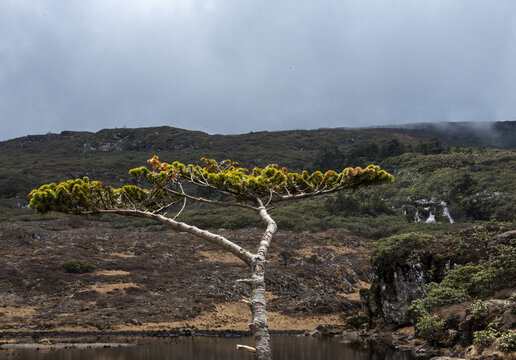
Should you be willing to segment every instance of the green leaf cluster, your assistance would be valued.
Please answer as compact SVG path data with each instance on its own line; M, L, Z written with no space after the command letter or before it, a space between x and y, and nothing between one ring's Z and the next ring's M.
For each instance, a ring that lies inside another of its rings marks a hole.
M425 287L427 294L422 303L428 311L436 307L450 304L463 302L479 296L483 296L489 293L500 285L499 282L501 273L499 269L481 264L467 264L457 266L446 273L444 278L440 283L430 282Z
M114 188L110 186L104 187L100 181L91 181L86 177L82 179L69 180L58 184L54 183L44 185L30 192L29 197L29 207L38 212L43 214L53 211L72 214L94 213L99 210L120 209L143 209L148 210L159 209L163 204L175 200L161 189L157 188L150 190L145 189L132 185L127 185L120 188Z
M459 285L455 287L445 285L441 283L439 284L433 282L425 285L425 289L427 293L426 297L422 301L423 307L429 311L435 307L466 301L471 299L471 297L466 290Z
M271 164L263 168L256 167L251 171L245 168L239 167L237 163L228 159L221 162L211 159L201 158L205 166L191 164L187 165L177 161L170 164L160 161L156 156L149 160L153 168L141 167L130 171L131 175L147 180L157 186L161 185L165 182L184 180L202 186L206 186L231 195L243 201L269 196L273 194L279 197L284 196L293 196L301 194L313 194L325 191L336 191L347 188L392 182L394 177L373 164L365 168L346 168L340 173L330 170L323 174L319 170L309 174L306 170L301 173L288 172L286 168L280 168L275 164Z
M508 352L515 351L516 349L516 330L507 330L509 331L503 333L500 337L500 339L498 345L498 349L504 352Z
M500 332L493 328L487 328L487 329L479 331L475 331L473 334L473 344L477 346L487 346L491 345L494 341L500 334Z
M445 325L445 321L441 319L435 315L428 315L428 314L419 318L415 326L415 333L417 337L427 341L428 343L433 345L437 344L444 338L446 330Z
M164 209L183 197L181 182L185 181L201 187L208 187L228 195L232 195L238 201L254 201L258 198L275 196L276 200L286 196L291 199L300 194L318 194L365 185L379 184L393 181L393 176L373 165L364 168L348 168L339 173L331 170L323 174L317 171L309 175L307 171L300 173L288 172L286 168L279 169L275 163L264 168L255 168L250 171L229 160L218 162L212 159L203 158L204 166L190 164L186 165L177 161L171 164L160 161L155 155L149 162L152 166L152 170L146 167L141 167L130 170L131 175L151 183L154 188L150 190L131 185L127 185L120 188L104 187L100 181L91 181L87 178L71 180L57 184L51 183L34 190L29 194L31 208L41 213L53 211L76 214L93 213L99 210L117 209L154 210Z

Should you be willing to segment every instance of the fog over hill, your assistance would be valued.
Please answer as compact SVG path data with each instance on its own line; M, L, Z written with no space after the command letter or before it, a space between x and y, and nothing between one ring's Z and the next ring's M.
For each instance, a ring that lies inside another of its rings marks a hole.
M95 133L84 131L63 131L59 134L48 133L44 135L29 135L19 138L7 140L0 144L12 141L20 141L24 143L56 141L55 135L60 135L61 139L68 138L75 138L94 139L101 141L112 136L120 144L129 139L134 140L145 133L155 136L146 137L147 144L142 144L142 149L136 149L130 146L124 150L134 150L153 149L153 143L158 142L161 137L171 135L178 137L188 134L208 139L227 137L226 138L247 140L254 137L260 137L266 134L271 137L280 137L288 133L315 137L332 133L340 135L358 135L368 134L373 137L377 135L375 131L408 140L423 140L435 137L439 138L447 146L485 146L499 148L516 148L516 121L498 122L456 122L422 123L368 127L356 127L322 128L309 130L299 129L280 131L264 131L230 135L218 134L210 134L203 132L176 128L167 126L155 127L103 129ZM112 143L106 143L97 150L104 151L112 149L122 150L125 149ZM162 150L158 146L155 150Z
M82 2L40 0L36 2L0 1L0 31L2 35L0 58L0 113L2 124L1 140L29 133L59 132L65 129L96 131L103 128L169 125L215 133L227 133L304 128L398 124L425 121L500 121L514 119L516 112L516 70L515 1L497 0L496 4L479 0L447 0L397 1L396 6L384 1L332 1L232 2L217 0L199 3L188 1L124 1L122 10L117 2L94 0Z

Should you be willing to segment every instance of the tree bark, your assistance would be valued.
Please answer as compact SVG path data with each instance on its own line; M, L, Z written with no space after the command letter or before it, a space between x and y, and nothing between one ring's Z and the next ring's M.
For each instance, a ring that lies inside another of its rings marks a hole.
M245 263L250 266L254 263L256 256L252 254L248 251L222 236L181 222L179 222L165 216L145 211L118 209L114 209L110 210L100 210L95 213L108 214L106 213L146 218L158 221L178 231L182 231L203 239L215 244L219 246L223 249L233 254L239 258Z
M256 351L254 358L258 360L271 360L270 339L266 310L265 280L264 276L265 272L265 259L257 259L257 260L252 269L252 290L250 307L251 307L252 316L251 329L255 339L255 347Z
M268 213L262 202L258 200L259 206L259 214L267 227L262 237L255 260L252 266L252 285L251 306L252 316L251 329L255 338L255 349L256 347L255 359L260 360L271 360L270 337L266 312L265 274L265 268L268 251L272 238L277 229L277 225Z

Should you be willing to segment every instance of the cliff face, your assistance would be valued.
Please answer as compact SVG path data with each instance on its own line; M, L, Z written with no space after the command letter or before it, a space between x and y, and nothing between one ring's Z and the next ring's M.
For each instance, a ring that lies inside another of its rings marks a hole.
M364 311L371 317L382 318L388 323L399 325L407 325L411 323L411 317L409 311L409 307L414 300L425 298L427 293L425 287L427 283L441 280L452 262L456 260L453 255L446 246L442 246L435 237L420 233L410 233L381 240L376 244L372 254L373 260L371 275L371 287L367 290L362 290L361 295Z
M373 248L372 286L360 292L364 311L370 319L379 318L388 323L400 326L414 324L415 335L433 346L450 348L456 346L465 349L473 344L472 351L481 354L505 354L507 346L503 342L514 341L516 324L516 243L516 230L504 231L508 227L492 228L487 226L463 230L456 234L424 239L418 237L425 234L415 233L381 239Z
M423 298L426 294L424 287L425 283L423 265L420 263L407 263L405 264L393 264L392 267L381 269L377 267L373 267L372 276L372 285L370 293L369 304L370 308L369 313L378 316L382 316L387 322L401 325L410 323L410 318L408 308L413 300L419 299Z

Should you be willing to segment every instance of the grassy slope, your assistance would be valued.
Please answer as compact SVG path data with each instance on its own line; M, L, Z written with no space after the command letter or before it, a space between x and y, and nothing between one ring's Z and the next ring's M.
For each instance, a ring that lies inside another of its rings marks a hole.
M516 122L495 123L489 136L483 138L464 124L452 124L446 128L429 125L420 125L413 128L385 128L352 130L340 129L326 129L305 131L262 132L237 135L213 135L167 127L151 128L103 130L97 133L79 132L29 136L0 143L0 220L30 219L36 216L22 208L26 203L26 195L29 190L44 183L85 176L116 185L132 181L127 173L130 168L140 166L155 153L165 160L179 160L185 162L196 162L202 156L235 159L246 167L263 166L272 162L297 170L313 167L325 149L337 148L344 151L374 142L380 145L394 139L414 146L435 136L446 139L445 145L483 144L488 145L513 146ZM433 155L410 153L381 160L379 165L396 174L397 181L389 186L361 190L352 195L363 204L372 198L385 199L393 211L356 211L348 212L328 209L327 199L317 199L288 205L274 211L281 227L298 230L307 229L316 230L342 226L349 227L357 233L376 237L390 234L412 226L403 214L405 210L414 211L412 200L432 199L458 203L452 211L455 218L466 218L460 203L466 201L465 197L451 199L450 188L465 173L471 174L475 183L469 190L470 200L489 200L488 205L506 213L515 210L509 206L515 198L513 175L516 165L514 150L476 148L459 150ZM238 214L227 209L208 209L186 211L182 217L202 226L232 228L260 225L252 214ZM486 199L496 193L496 199Z

